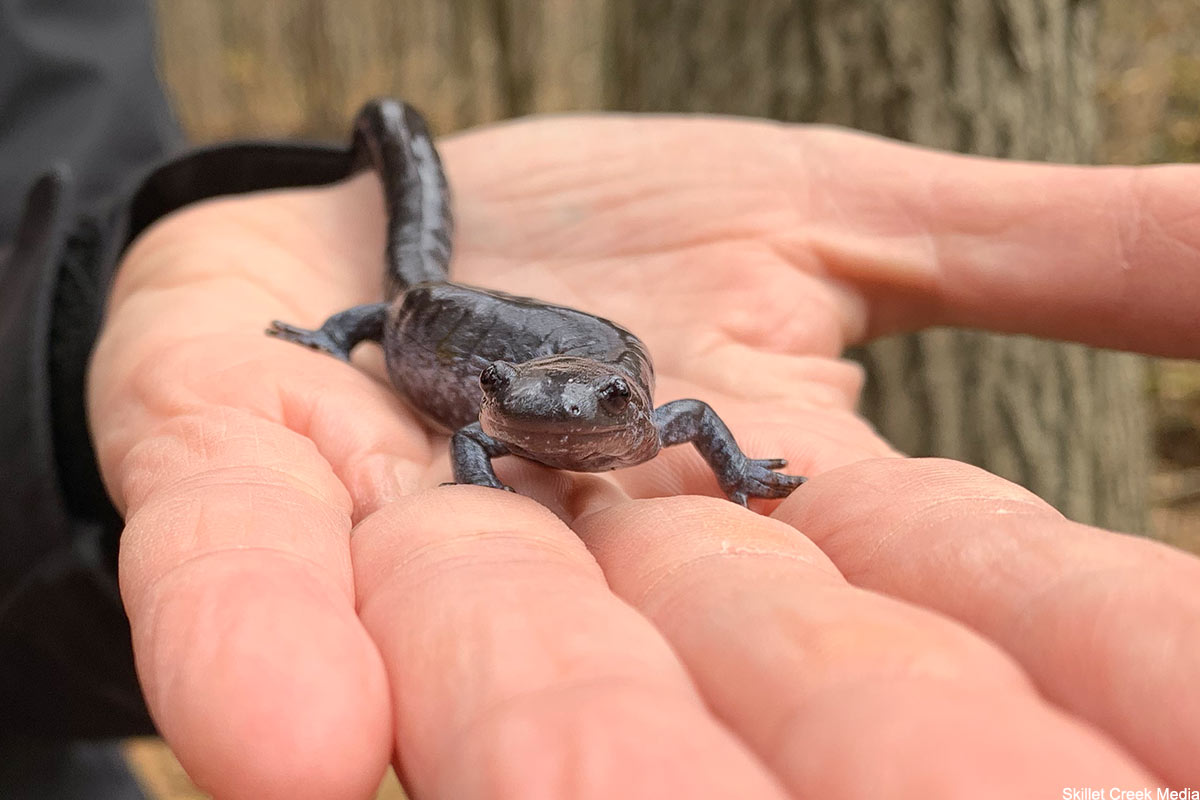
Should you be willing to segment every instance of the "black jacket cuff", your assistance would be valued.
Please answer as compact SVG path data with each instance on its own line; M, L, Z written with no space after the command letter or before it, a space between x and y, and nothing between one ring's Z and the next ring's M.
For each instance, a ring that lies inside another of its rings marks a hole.
M352 169L348 151L327 146L274 143L236 143L192 151L150 169L114 201L99 210L78 210L74 183L65 167L44 175L30 192L14 244L0 273L0 403L0 561L0 733L106 736L148 732L152 729L133 670L128 628L115 583L116 551L122 523L103 488L88 430L85 399L85 370L101 324L105 301L119 260L135 237L160 217L200 199L259 190L330 183L346 177Z

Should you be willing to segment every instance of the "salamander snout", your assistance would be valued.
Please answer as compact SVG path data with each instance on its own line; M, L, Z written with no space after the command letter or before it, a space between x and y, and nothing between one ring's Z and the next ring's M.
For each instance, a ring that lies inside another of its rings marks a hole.
M485 417L494 422L555 429L558 434L568 431L594 432L598 429L629 424L631 411L637 417L637 409L631 408L639 396L630 378L615 372L608 364L578 357L553 356L515 364L502 360L495 360L480 372L479 383L483 395L481 409Z
M553 355L514 364L497 360L482 370L479 380L482 392L479 421L483 432L506 445L511 452L524 455L551 466L581 471L597 471L644 461L658 449L658 433L653 424L651 399L646 387L608 363L577 356Z
M509 387L517 374L516 369L510 364L504 361L495 361L481 372L479 379L479 384L486 397L494 397Z

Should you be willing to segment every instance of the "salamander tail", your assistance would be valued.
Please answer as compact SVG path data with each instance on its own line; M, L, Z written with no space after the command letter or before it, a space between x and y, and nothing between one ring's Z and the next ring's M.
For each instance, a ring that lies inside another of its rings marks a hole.
M387 215L387 239L385 255L385 297L390 300L413 284L447 281L453 229L450 194L441 162L424 119L414 108L400 101L389 99L374 99L362 108L355 120L351 150L354 169L373 168L381 180Z

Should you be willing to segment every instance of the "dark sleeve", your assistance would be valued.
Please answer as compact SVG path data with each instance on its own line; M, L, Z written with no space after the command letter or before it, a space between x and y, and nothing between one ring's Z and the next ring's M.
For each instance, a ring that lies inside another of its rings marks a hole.
M215 195L336 181L350 172L350 157L340 148L283 144L233 144L174 155L176 134L154 76L146 7L139 1L28 3L0 0L0 186L3 191L0 226L9 207L25 210L11 219L12 240L0 240L0 735L113 736L152 731L133 669L128 627L116 586L116 549L122 525L101 484L85 417L85 372L116 263L133 238L159 217L190 202ZM88 36L80 41L80 19ZM28 192L11 190L32 183Z
M65 163L75 172L77 200L85 207L108 195L132 171L178 148L183 140L155 76L153 22L147 0L55 0L51 2L0 0L0 149L0 242L12 241L25 189L53 162Z

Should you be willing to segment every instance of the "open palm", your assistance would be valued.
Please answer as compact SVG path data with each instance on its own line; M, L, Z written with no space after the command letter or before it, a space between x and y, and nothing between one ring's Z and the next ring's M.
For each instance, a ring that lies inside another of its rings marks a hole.
M91 374L91 420L105 479L128 524L122 543L122 584L141 678L153 716L195 779L221 797L367 797L393 757L416 797L925 796L989 790L1006 797L1069 786L1200 782L1190 755L1200 743L1200 695L1190 683L1200 662L1200 562L1168 549L1072 524L1020 489L960 464L901 460L853 412L860 374L836 355L870 335L942 322L1014 330L1179 355L1200 355L1192 311L1200 301L1198 204L1183 205L1192 172L1085 171L952 158L836 131L721 120L585 117L515 123L444 143L458 221L453 278L576 307L620 322L647 342L659 375L657 403L693 395L713 405L751 457L783 456L813 481L764 517L719 499L713 475L690 448L675 448L642 466L602 476L558 473L518 459L500 459L497 472L522 495L438 484L450 476L444 436L431 436L384 382L378 352L357 353L360 370L261 334L271 318L313 326L336 310L379 299L384 222L378 187L369 174L328 188L221 199L182 210L141 237L122 264Z

